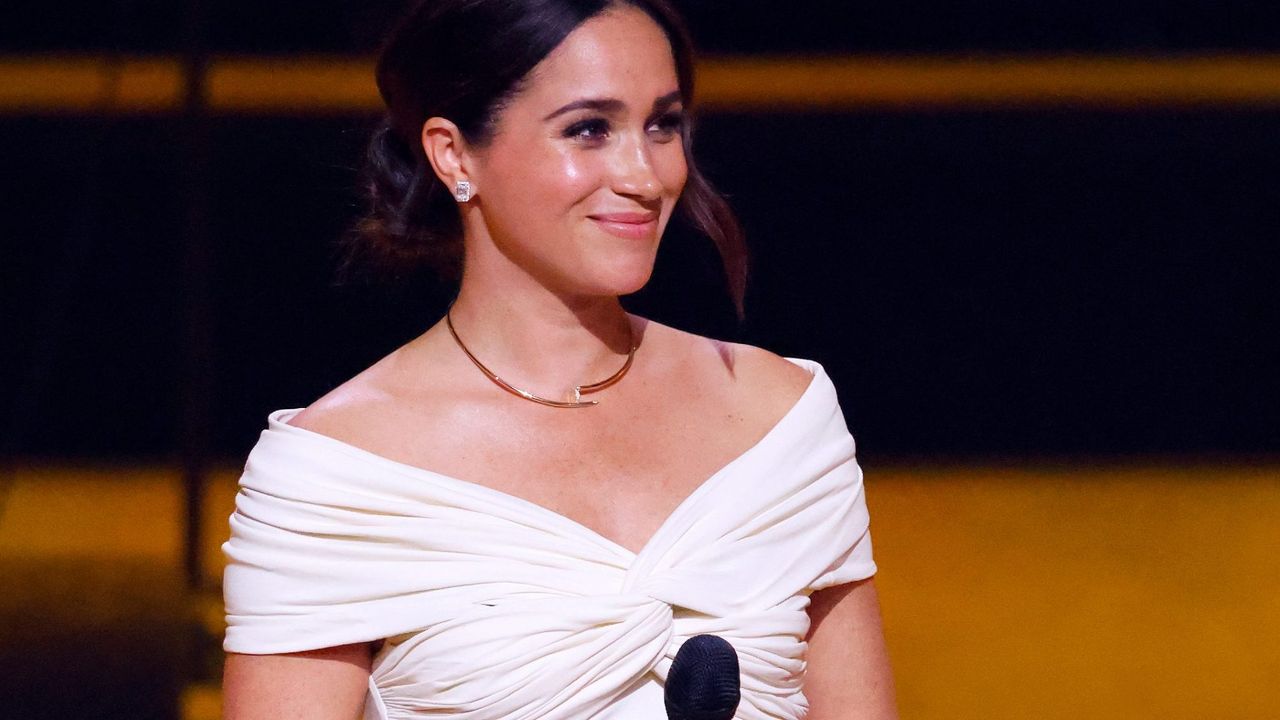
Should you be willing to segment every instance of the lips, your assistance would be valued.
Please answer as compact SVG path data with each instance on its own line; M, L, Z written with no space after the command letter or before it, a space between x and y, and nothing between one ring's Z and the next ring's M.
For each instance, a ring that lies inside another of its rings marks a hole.
M589 216L603 231L620 237L632 239L642 239L650 237L656 232L659 214L651 212L620 212L618 213L600 213Z

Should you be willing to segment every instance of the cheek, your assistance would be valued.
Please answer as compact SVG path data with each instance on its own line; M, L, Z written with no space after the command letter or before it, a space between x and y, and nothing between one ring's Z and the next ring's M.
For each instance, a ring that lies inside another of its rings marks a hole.
M672 143L670 147L664 147L662 152L655 157L656 171L665 190L671 195L678 196L682 191L686 183L688 175L687 163L682 146L678 143Z
M564 152L559 154L545 167L546 171L541 181L542 191L548 201L553 201L555 206L564 207L573 204L591 194L599 185L602 171L599 160L592 156L579 153Z
M493 158L488 166L490 201L495 205L494 210L501 213L525 214L530 219L544 215L553 208L562 209L592 186L598 172L589 161L579 156L542 143L535 139L522 142L509 141L491 148Z

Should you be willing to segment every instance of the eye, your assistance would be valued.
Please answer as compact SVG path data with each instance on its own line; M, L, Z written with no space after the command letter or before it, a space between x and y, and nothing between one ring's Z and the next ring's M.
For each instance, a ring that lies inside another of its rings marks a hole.
M656 137L659 142L667 142L678 136L682 131L685 120L683 112L675 111L663 114L650 125L648 131Z
M567 127L563 132L563 137L589 142L598 142L607 138L610 128L608 121L602 118L591 118L576 122Z

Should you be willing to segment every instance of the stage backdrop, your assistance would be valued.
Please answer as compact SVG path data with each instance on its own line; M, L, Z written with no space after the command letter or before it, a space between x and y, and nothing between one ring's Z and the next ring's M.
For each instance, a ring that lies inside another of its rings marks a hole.
M1136 105L1123 109L1068 107L908 107L770 112L724 106L702 116L696 152L743 217L754 256L746 321L734 322L709 245L679 226L669 233L652 286L630 304L662 322L822 361L834 376L863 453L888 457L1265 453L1280 450L1280 314L1273 247L1280 232L1280 108L1276 104ZM175 453L183 395L183 259L188 133L174 114L0 113L0 231L6 252L0 266L4 451L17 456L169 456ZM428 279L396 292L332 286L332 245L361 213L355 173L374 116L354 112L323 115L217 116L210 127L207 196L211 237L211 356L199 372L211 387L213 451L229 459L243 457L271 409L306 403L434 322L450 291ZM1182 53L1265 53L1280 49L1280 12L1273 3L1174 1L1153 14L1136 2L1097 6L1054 0L1042 3L790 3L682 3L703 46L717 56L862 54L959 56L1052 53L1169 57ZM46 57L59 53L174 56L185 48L182 3L6 3L0 54ZM207 37L213 55L368 54L399 3L281 2L213 2Z

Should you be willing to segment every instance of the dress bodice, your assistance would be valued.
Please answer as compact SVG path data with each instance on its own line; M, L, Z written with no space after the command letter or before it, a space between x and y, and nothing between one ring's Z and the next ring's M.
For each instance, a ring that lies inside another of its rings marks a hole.
M366 718L412 718L430 714L485 720L578 719L650 720L663 717L661 687L675 652L686 638L707 632L727 639L738 653L743 680L738 719L801 718L808 707L802 692L808 595L816 589L867 577L874 573L861 473L831 382L819 364L795 359L815 376L801 398L760 441L707 479L675 509L637 554L561 514L500 491L391 460L287 423L297 410L277 410L248 458L224 550L229 560L224 583L228 625L225 650L253 654L291 652L365 641L385 641L373 662Z

